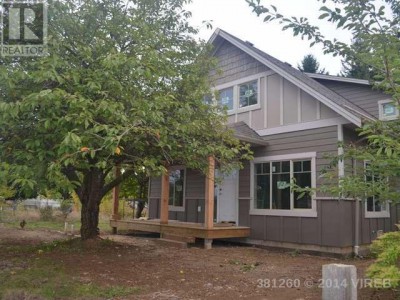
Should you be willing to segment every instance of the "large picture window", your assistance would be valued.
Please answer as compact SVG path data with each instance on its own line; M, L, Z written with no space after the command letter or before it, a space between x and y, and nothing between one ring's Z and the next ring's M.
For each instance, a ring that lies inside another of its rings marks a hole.
M182 207L183 209L184 199L184 186L185 170L183 169L179 169L175 170L171 170L170 172L169 179L169 205L175 207Z
M255 180L254 203L255 209L287 210L300 209L312 209L312 196L308 194L301 195L291 189L291 183L294 179L296 184L301 187L312 187L312 159L301 159L299 160L288 160L264 162L254 164Z

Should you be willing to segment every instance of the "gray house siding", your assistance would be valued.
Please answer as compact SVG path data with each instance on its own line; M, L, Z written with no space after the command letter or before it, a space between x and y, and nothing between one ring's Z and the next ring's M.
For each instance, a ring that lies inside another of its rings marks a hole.
M217 49L214 55L218 62L216 69L210 73L210 75L216 88L222 85L226 88L235 85L235 81L247 78L254 75L259 75L259 93L260 107L243 112L241 111L233 111L229 113L228 123L244 121L255 130L259 130L294 124L296 124L338 117L339 115L313 97L302 90L268 68L241 50L226 41L224 41Z
M329 80L315 79L319 82L343 97L349 100L353 103L366 111L377 118L379 117L379 112L378 101L381 100L390 99L390 96L382 92L377 90L373 90L371 86L359 84L342 82Z
M234 81L238 79L264 72L270 69L233 45L226 41L224 41L222 45L217 49L214 55L218 62L215 70L212 71L210 75L213 80L215 86Z

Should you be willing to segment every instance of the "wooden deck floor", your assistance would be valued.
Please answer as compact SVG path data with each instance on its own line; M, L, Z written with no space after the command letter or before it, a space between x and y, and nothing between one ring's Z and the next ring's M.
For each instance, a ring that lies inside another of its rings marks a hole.
M155 219L153 220L110 220L110 226L119 230L131 230L156 233L187 237L192 237L206 239L210 239L242 237L248 237L250 234L250 227L237 226L230 224L214 224L214 228L208 229L203 227L203 224L199 223L180 222L171 220L166 224L160 224L160 220Z

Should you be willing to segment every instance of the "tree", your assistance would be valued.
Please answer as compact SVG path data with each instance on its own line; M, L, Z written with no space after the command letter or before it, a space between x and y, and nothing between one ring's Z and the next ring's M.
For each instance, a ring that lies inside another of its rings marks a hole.
M305 55L301 62L298 65L298 69L303 72L310 73L316 73L325 74L325 68L321 69L320 70L320 65L315 56L311 54L307 54L309 55Z
M295 36L299 35L311 41L311 46L317 43L322 45L325 53L331 53L342 56L345 61L355 62L361 66L368 66L370 72L374 74L375 87L380 89L392 96L393 102L399 110L400 106L400 1L394 0L386 0L382 2L370 0L323 0L324 5L320 9L322 13L319 18L336 24L338 29L349 30L357 44L350 45L338 40L329 40L322 34L318 27L310 24L307 18L299 17L284 17L274 6L266 7L260 4L260 0L246 0L257 15L263 15L266 22L279 21L283 26L283 30L292 29ZM360 136L363 138L361 144L351 145L345 149L344 154L335 158L332 162L333 167L339 159L353 162L353 172L339 179L339 185L333 185L323 188L332 194L341 197L351 197L358 200L373 196L382 201L391 200L396 203L400 201L400 196L398 192L400 172L400 119L387 122L378 121L372 122L365 122L360 131ZM375 243L374 247L379 256L378 262L369 269L369 275L373 278L391 280L391 286L395 287L399 285L400 279L400 271L398 264L400 257L400 247L398 247L399 231ZM368 161L367 167L357 165L356 161ZM328 176L338 176L333 172L327 172Z
M204 44L197 43L193 36L197 31L188 24L189 13L182 9L187 0L83 0L49 1L49 55L42 57L20 58L2 58L0 66L0 162L10 164L12 171L9 179L14 183L41 190L53 185L76 193L82 204L80 233L83 239L96 238L100 203L105 194L131 176L136 170L145 168L153 174L163 172L170 164L184 164L189 167L207 171L207 156L213 155L221 166L228 169L240 166L241 160L251 157L248 146L241 144L224 125L225 119L220 109L203 103L204 94L209 93L209 70L214 64ZM115 178L112 172L116 165L125 172Z
M374 76L374 73L369 65L364 64L357 59L357 57L352 57L350 52L342 62L343 69L340 74L345 77L361 79L369 80L373 80ZM360 48L363 46L362 41L356 39L352 41L351 47L352 49L352 53L360 53L364 50Z

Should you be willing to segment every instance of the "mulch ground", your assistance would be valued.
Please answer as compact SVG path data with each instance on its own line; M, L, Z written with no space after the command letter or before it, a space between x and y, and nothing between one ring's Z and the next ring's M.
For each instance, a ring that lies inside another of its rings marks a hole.
M211 250L206 250L196 247L181 249L160 243L156 238L146 237L118 236L102 236L114 240L105 244L98 241L87 243L81 251L60 251L56 249L45 254L51 259L63 265L67 273L85 282L103 286L120 285L139 288L139 292L123 299L280 299L321 299L322 291L320 287L322 265L333 263L353 264L357 267L359 278L365 278L365 270L374 261L370 259L339 259L276 251L223 244L218 244ZM31 245L67 238L61 233L39 230L27 230L0 228L0 268L12 258L12 254L5 251L7 245ZM362 288L358 291L359 299L399 299L399 295L392 291Z

